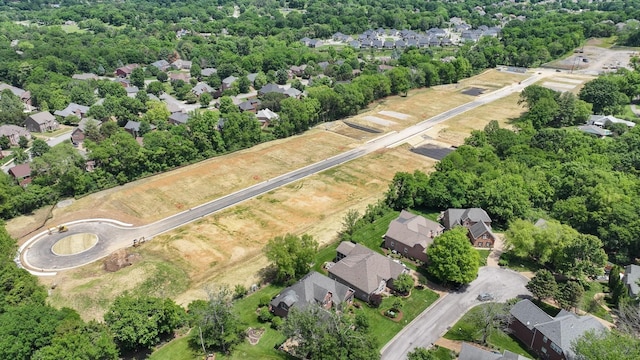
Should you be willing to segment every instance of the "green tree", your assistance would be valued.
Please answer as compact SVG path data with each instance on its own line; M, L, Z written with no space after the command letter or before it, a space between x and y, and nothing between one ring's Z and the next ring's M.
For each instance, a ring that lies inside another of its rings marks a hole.
M190 76L194 78L198 79L200 78L202 69L201 68L199 64L193 63L190 69Z
M189 312L194 315L194 328L190 334L189 343L192 348L197 349L204 348L206 353L211 350L221 351L226 354L230 353L233 347L244 339L244 332L237 315L233 312L233 308L230 290L226 288L221 289L208 292L209 299L204 307L195 309Z
M26 117L24 111L24 105L20 99L20 98L13 94L10 89L4 89L0 94L0 124L6 124L21 125Z
M403 67L396 67L386 73L391 81L390 87L391 93L406 96L408 91L411 87L411 80L410 69Z
M413 207L417 189L415 179L411 173L399 172L395 174L393 179L386 194L386 201L389 206L396 210L408 209Z
M241 76L238 80L238 88L239 92L243 94L251 92L250 91L250 89L251 83L247 77L248 76Z
M26 163L29 157L25 150L21 148L20 148L13 150L14 162L14 163L19 164L21 164Z
M34 139L32 143L31 149L31 153L32 157L37 157L41 156L46 153L50 150L50 146L44 140L40 139Z
M154 81L148 84L146 91L148 91L147 92L155 95L156 96L160 96L165 90L165 86L162 82L158 81Z
M576 355L576 360L634 360L640 358L640 339L623 334L615 330L598 332L589 331L571 343L572 349Z
M607 261L607 256L602 247L603 245L601 240L594 235L579 234L563 247L561 252L557 252L554 262L556 269L563 274L576 279L583 280L587 277L594 277L602 274L605 265Z
M58 329L56 336L52 339L51 344L40 349L33 354L33 360L58 360L62 359L69 360L115 360L119 359L119 352L113 338L113 336L105 325L93 321L87 324L79 321L65 324Z
M619 112L620 106L629 102L629 99L625 95L620 92L618 87L612 79L608 77L600 77L586 83L579 93L580 99L592 104L594 113L599 114L614 114Z
M213 100L213 97L207 92L206 92L201 95L199 100L202 108L207 108L212 100Z
M2 135L4 136L0 136L0 150L6 150L10 148L11 146L10 139L6 136Z
M266 245L264 249L266 257L273 265L276 269L276 280L280 282L285 282L290 280L297 279L308 273L310 269L310 264L312 263L318 247L318 243L314 240L312 236L305 234L300 237L290 234L283 236L279 236L271 239Z
M487 340L492 333L498 330L502 330L507 328L510 320L510 312L509 314L510 307L508 304L491 302L481 305L477 311L473 312L470 321L476 326L474 326L478 331L480 338L480 343L485 346L488 345Z
M543 300L549 298L554 298L558 291L558 285L552 273L546 269L542 269L537 271L535 275L528 283L525 287L532 293L534 297L538 298L539 300Z
M166 72L161 71L157 73L156 80L157 78L158 82L163 83L167 81L168 80L168 76Z
M401 274L394 280L393 281L393 288L397 291L402 294L408 294L414 286L414 279L408 274Z
M342 229L339 234L341 241L351 241L353 234L357 229L358 225L358 221L361 217L359 212L355 209L349 209L343 218L342 225Z
M20 136L19 138L18 145L19 145L21 149L27 149L29 144L29 143L28 139L24 136Z
M569 281L564 284L560 285L557 293L555 299L562 309L568 310L575 309L579 304L584 293L584 288L579 282L575 281Z
M413 350L407 354L407 360L441 360L443 359L441 355L436 353L438 349L430 349L422 348L418 347ZM455 359L455 356L449 351L447 359Z
M428 265L428 271L434 276L445 283L451 283L466 284L471 282L477 277L480 264L479 255L472 246L467 236L467 229L463 227L457 227L435 238L433 244L427 249Z
M163 299L147 296L135 297L125 293L117 298L104 316L105 323L113 333L117 342L125 349L147 349L157 344L163 335L168 335L184 323L186 316L184 310L171 299Z
M288 80L288 71L285 69L281 69L276 72L276 78L275 80L277 84L282 85L286 84Z

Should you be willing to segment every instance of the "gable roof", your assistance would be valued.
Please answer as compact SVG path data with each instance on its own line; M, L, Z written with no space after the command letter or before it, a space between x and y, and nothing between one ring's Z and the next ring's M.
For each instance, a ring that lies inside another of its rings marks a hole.
M238 78L232 75L231 75L222 80L222 83L229 85L233 84Z
M21 179L29 177L31 174L31 169L29 163L24 163L26 164L20 164L13 167L8 170L9 174L13 176L13 177L17 179Z
M168 120L174 123L186 124L190 117L190 115L186 113L180 112L176 112L174 113L173 113L169 116Z
M214 92L214 89L208 85L209 84L203 82L199 82L193 87L191 91L196 95L199 96L206 92L210 93Z
M5 136L9 137L12 135L30 137L30 133L25 128L15 125L8 124L4 125L0 125L0 136Z
M400 242L408 246L413 247L418 244L426 249L433 241L433 238L438 235L444 230L443 226L438 223L418 215L413 214L407 211L402 210L399 216L391 222L385 236Z
M604 129L598 126L592 125L585 125L581 126L578 126L578 129L583 132L586 133L602 137L603 136L607 136L611 135L611 131L607 129Z
M491 232L491 228L487 226L484 222L478 222L470 227L469 230L470 233L474 240L475 239L476 239L483 235L483 234L488 232L488 233L492 234Z
M47 111L43 111L29 116L32 120L41 125L46 123L51 122L56 120L54 116L49 112Z
M64 109L55 111L54 114L59 116L66 117L71 115L80 117L84 114L85 114L89 111L89 107L87 106L80 105L75 103L71 103Z
M163 59L161 60L159 60L152 63L150 65L155 67L159 69L168 67L169 65L168 61L167 61Z
M295 88L291 87L283 91L284 94L290 97L297 97L301 95L302 93L301 91Z
M346 257L336 263L329 269L329 273L355 287L366 294L370 294L376 291L379 287L381 282L396 278L405 271L405 267L401 264L394 262L393 260L371 250L359 244L354 244Z
M215 68L205 68L201 70L201 75L207 77L217 73L217 69Z
M491 223L491 220L487 213L483 209L479 208L475 208L461 209L450 208L445 211L443 218L444 225L446 229L450 229L457 225L462 225L467 219L471 222L480 222Z
M504 351L504 354L497 353L486 350L483 349L465 342L463 342L459 355L458 359L461 360L525 360L529 359L529 358L516 354L507 350Z
M9 90L16 96L20 97L27 91L20 88L15 87L5 83L0 83L0 92L4 91L5 90Z
M260 94L264 94L273 92L282 93L283 91L283 89L278 85L271 83L269 83L260 88L258 92Z
M94 124L98 127L100 127L102 123L97 120L89 118L83 118L78 124L77 130L78 129L85 131L88 124L91 123L96 123Z
M637 124L636 123L629 121L617 118L611 115L591 115L587 125L605 126L607 122L616 123L621 123L626 125L629 127L633 127Z
M537 330L562 349L567 359L572 359L574 355L571 344L578 338L582 336L585 332L593 330L597 332L605 330L604 326L592 316L580 316L562 310L552 321L542 324L536 326Z
M640 295L640 285L637 284L640 279L640 266L634 265L625 265L624 283L628 286L631 295L636 296Z
M346 299L348 294L354 292L349 287L340 283L335 280L314 271L308 274L295 284L285 289L271 301L271 306L277 306L282 302L286 304L288 308L294 306L298 308L304 308L311 304L318 303L322 304L325 300L328 293L332 294L331 300L334 304L338 305Z
M513 317L529 328L530 330L539 324L545 323L552 320L553 318L538 307L534 303L527 299L525 299L515 304L511 309L510 313Z

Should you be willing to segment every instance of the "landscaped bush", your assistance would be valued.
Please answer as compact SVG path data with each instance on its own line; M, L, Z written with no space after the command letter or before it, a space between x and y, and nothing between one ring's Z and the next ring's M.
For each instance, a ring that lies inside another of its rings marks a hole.
M281 327L283 323L283 319L277 316L274 316L271 321L271 327L276 330L279 330Z
M269 311L268 307L262 307L259 312L258 319L262 322L267 322L271 321L274 317L272 313Z

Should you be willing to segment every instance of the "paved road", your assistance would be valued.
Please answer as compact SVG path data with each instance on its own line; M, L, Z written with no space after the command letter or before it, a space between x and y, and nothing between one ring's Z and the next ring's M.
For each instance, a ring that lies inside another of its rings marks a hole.
M79 254L63 256L55 255L51 250L51 245L64 236L79 232L85 232L84 225L70 225L70 233L37 236L26 243L30 244L21 252L23 265L34 270L54 271L76 267L92 262L104 257L114 250L130 246L133 240L142 236L148 239L173 229L282 186L355 159L380 149L397 145L443 121L521 90L539 79L541 75L535 75L517 85L508 86L494 92L478 97L473 101L449 110L399 132L393 132L362 145L357 148L247 188L221 198L142 227L114 229L112 225L90 221L91 231L99 236L99 245Z
M486 292L493 294L496 301L501 302L515 297L530 296L529 292L525 287L528 279L512 270L490 267L481 267L478 278L471 283L465 292L458 293L452 292L441 298L433 305L422 313L391 340L381 351L381 360L404 360L409 352L417 347L429 348L433 344L458 320L471 308L481 303L476 299L478 294Z

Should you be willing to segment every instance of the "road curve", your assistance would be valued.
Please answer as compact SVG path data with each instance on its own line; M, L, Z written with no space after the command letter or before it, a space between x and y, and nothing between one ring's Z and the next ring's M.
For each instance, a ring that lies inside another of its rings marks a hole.
M84 223L68 225L70 232L59 234L39 234L29 240L18 258L22 266L39 276L38 272L50 272L78 267L105 257L115 250L131 246L134 240L143 237L148 239L232 206L272 190L366 155L380 149L400 144L413 137L446 120L519 91L541 77L534 75L518 84L507 86L493 92L477 97L475 100L449 110L396 133L392 133L364 144L354 149L252 186L223 197L144 226L123 228L104 221L88 220ZM69 235L83 232L91 232L98 236L99 242L95 247L78 254L61 256L53 253L51 247L57 241Z
M502 302L515 297L527 297L531 294L525 287L529 279L514 271L500 268L488 267L482 267L479 271L478 278L472 282L464 292L453 292L442 297L428 309L424 311L408 325L403 328L381 351L381 360L405 360L408 353L417 347L429 348L457 321L471 308L482 303L476 299L480 293L490 293L495 296L495 301Z

